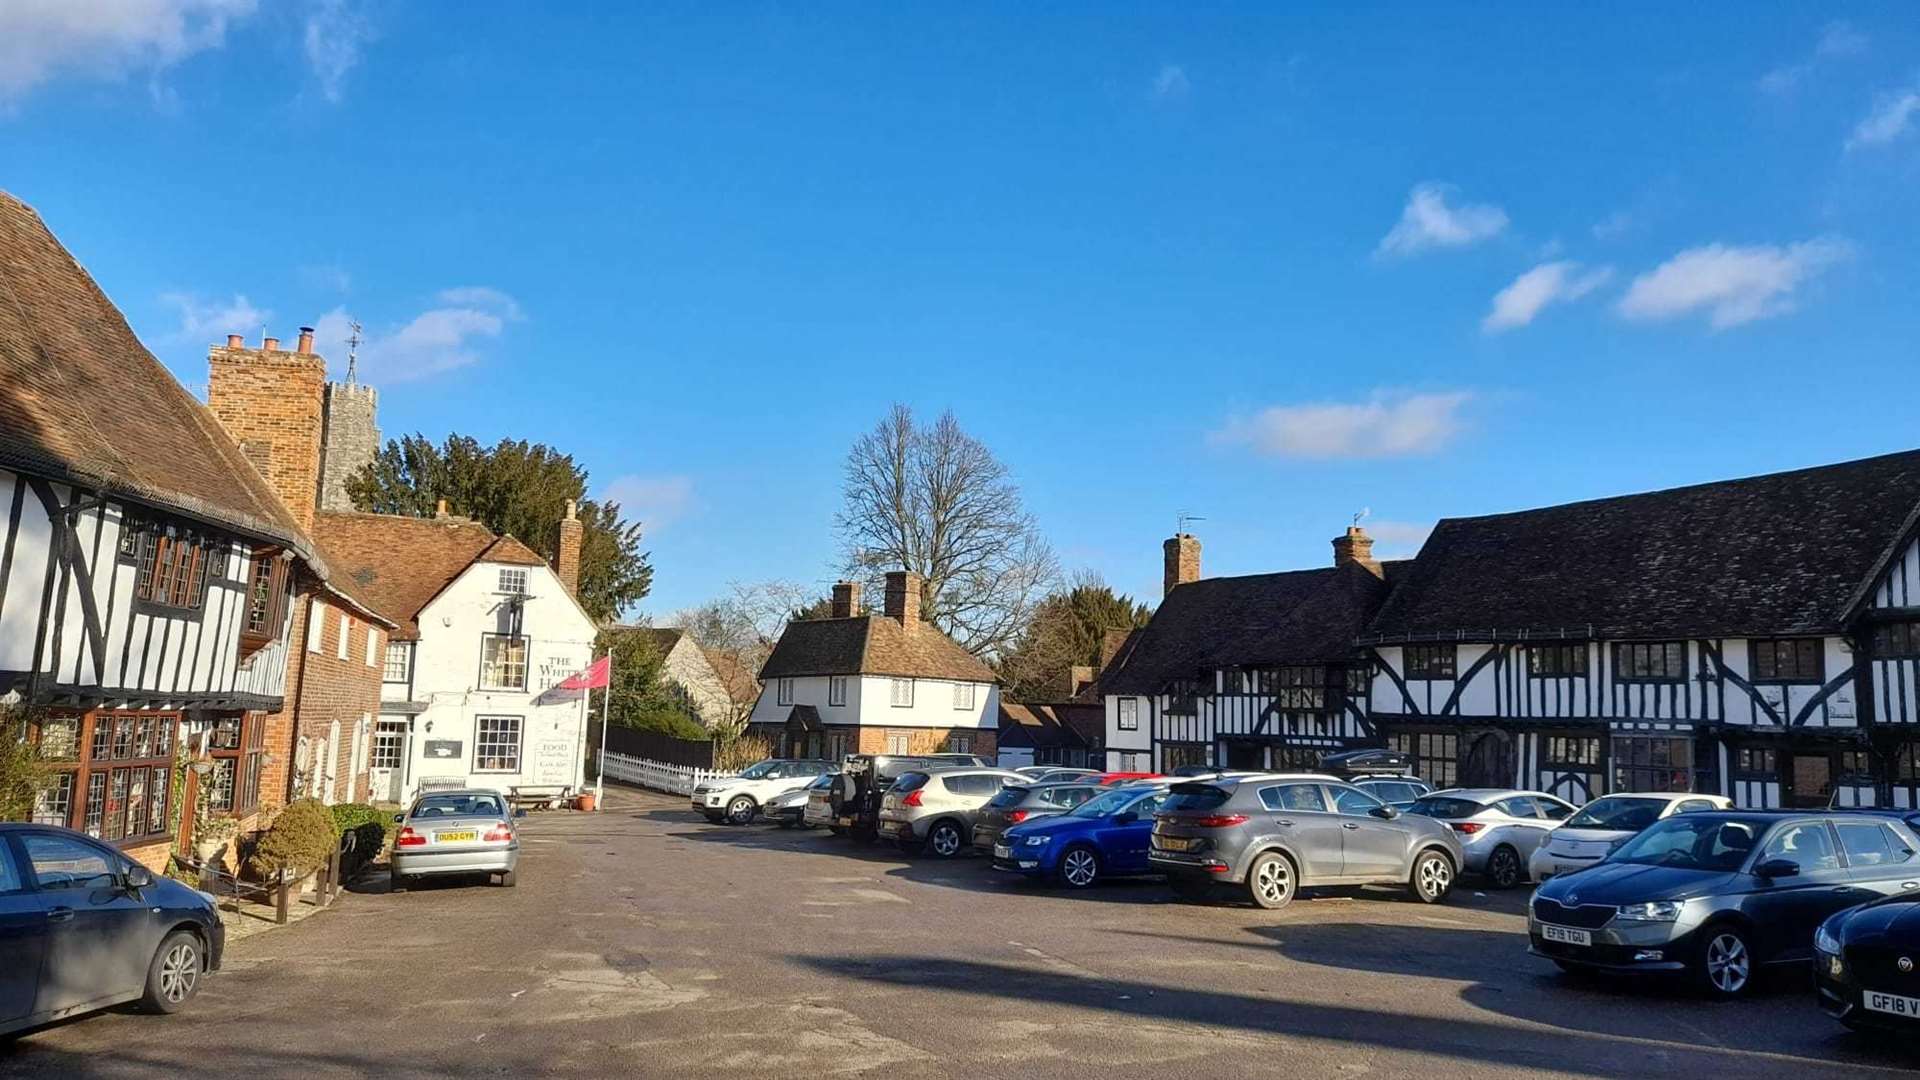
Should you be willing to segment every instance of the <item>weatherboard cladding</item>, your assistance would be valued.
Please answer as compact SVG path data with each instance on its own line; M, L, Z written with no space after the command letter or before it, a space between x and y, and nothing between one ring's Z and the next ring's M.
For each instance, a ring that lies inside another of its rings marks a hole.
M1217 669L1343 662L1355 656L1354 642L1388 593L1389 582L1354 563L1340 566L1272 574L1209 578L1180 585L1165 597L1146 628L1135 632L1114 668L1102 673L1099 684L1102 694L1159 694L1172 679L1197 677ZM1397 580L1404 563L1382 564L1389 580Z
M1452 637L1485 640L1561 634L1604 639L1838 633L1863 583L1873 577L1920 500L1920 450L1846 463L1512 513L1441 520L1411 566L1395 576L1395 589L1366 633L1369 639Z
M890 616L876 615L839 619L800 620L790 623L760 672L762 680L806 676L872 674L980 682L997 682L994 672L929 623L921 622L909 629Z

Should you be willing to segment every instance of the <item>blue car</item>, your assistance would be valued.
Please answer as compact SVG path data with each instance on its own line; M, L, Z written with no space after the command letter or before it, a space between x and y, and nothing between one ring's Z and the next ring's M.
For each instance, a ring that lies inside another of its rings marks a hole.
M1150 874L1148 852L1154 813L1168 794L1166 784L1130 784L1104 793L1064 814L1015 825L1006 831L994 848L994 867L1035 878L1056 878L1069 888L1084 889L1109 876Z

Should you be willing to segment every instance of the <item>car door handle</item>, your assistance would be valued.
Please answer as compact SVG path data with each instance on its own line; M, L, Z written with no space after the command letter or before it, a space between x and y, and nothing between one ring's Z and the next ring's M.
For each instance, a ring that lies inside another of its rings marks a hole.
M1276 826L1289 827L1294 825L1293 821L1289 819L1276 819L1275 822Z
M1356 823L1342 823L1343 829L1350 830L1357 830L1361 827Z
M64 922L72 920L75 914L72 908L59 907L48 910L48 922Z

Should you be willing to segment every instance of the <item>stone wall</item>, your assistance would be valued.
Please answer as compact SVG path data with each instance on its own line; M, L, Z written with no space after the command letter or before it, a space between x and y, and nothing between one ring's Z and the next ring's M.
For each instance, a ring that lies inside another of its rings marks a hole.
M379 446L380 433L376 423L377 393L373 387L352 383L330 383L325 386L319 503L322 512L350 511L354 508L346 489L347 480L372 462Z

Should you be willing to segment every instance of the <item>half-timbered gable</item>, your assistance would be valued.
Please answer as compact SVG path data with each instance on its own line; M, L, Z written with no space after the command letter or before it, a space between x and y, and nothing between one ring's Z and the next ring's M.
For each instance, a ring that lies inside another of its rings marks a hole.
M1920 507L1915 507L1870 578L1864 581L1849 611L1861 626L1856 640L1863 646L1867 676L1863 681L1867 710L1873 719L1876 754L1892 805L1920 808Z
M1107 715L1108 762L1111 767L1168 770L1185 765L1209 764L1236 768L1309 767L1325 753L1371 743L1366 662L1353 641L1385 596L1394 567L1349 558L1327 568L1270 574L1198 579L1197 543L1178 537L1168 544L1191 544L1194 580L1176 581L1146 627L1137 631L1099 683Z
M1508 514L1441 521L1361 640L1376 661L1370 709L1389 744L1413 753L1440 782L1541 788L1579 799L1610 790L1701 790L1728 793L1747 806L1817 802L1868 803L1875 799L1870 730L1876 713L1865 659L1868 633L1847 609L1920 499L1920 453L1904 453L1832 466Z

